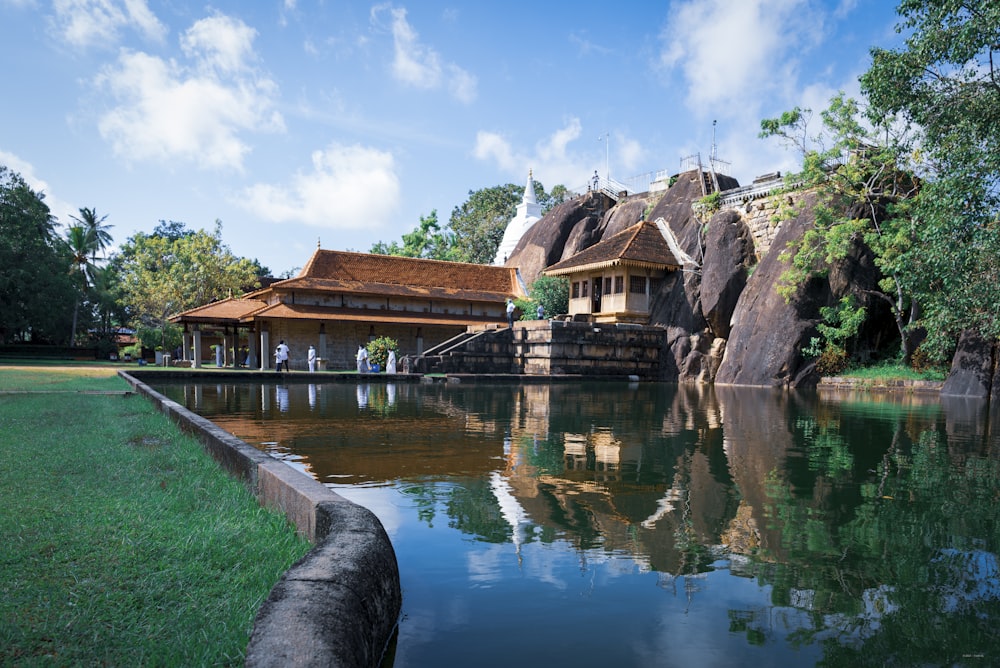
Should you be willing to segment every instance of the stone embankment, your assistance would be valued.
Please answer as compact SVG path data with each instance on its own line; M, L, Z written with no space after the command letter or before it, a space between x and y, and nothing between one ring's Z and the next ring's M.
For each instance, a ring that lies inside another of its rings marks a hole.
M897 392L913 394L939 395L944 384L943 381L910 380L894 379L870 379L843 377L822 377L817 385L817 391L853 391L876 392Z
M280 510L315 546L307 555L283 575L259 610L248 647L245 664L251 667L341 666L346 667L378 665L397 624L402 601L397 559L384 527L372 512L345 499L312 478L244 442L150 388L139 377L150 377L140 372L118 373L185 431L192 434L222 466L249 486L262 505Z

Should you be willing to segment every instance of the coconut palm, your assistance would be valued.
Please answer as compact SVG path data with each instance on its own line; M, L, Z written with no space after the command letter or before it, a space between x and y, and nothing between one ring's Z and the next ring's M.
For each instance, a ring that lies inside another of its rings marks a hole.
M87 289L92 277L93 263L92 258L96 256L96 250L97 246L96 235L83 224L68 227L66 235L66 241L71 260L70 273L78 276L80 291L79 297L74 303L70 347L75 346L79 305L86 295Z
M79 209L80 217L70 216L78 225L83 227L88 234L92 236L92 243L91 264L96 263L96 255L99 251L103 254L107 247L111 245L113 238L108 230L114 226L103 224L108 215L98 217L96 210L84 207Z

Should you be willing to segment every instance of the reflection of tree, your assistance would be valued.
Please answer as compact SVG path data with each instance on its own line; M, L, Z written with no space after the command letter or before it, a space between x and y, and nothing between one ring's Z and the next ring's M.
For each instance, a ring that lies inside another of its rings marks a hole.
M501 543L510 542L512 535L512 528L505 520L500 510L498 502L488 481L476 478L450 488L446 505L447 513L450 518L449 526L471 535L482 541L493 543Z
M768 477L769 518L781 532L787 563L758 566L758 576L772 583L774 604L790 605L807 590L813 626L796 634L797 641L824 640L826 666L903 665L980 665L993 660L1000 635L994 624L1000 613L1000 588L997 563L1000 529L996 490L1000 488L1000 461L973 455L959 460L949 457L945 438L935 430L925 430L910 444L901 420L881 462L862 479L856 506L840 495L854 515L846 522L836 520L848 507L836 507L832 481L851 461L834 427L816 429L806 455L816 475L812 488L827 490L822 499L794 494L793 486L775 471Z

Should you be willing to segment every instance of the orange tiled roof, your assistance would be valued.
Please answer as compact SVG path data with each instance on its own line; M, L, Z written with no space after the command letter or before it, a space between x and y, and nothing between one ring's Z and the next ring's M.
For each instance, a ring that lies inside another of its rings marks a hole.
M550 275L560 275L624 264L657 268L678 268L681 264L674 256L655 223L648 221L643 221L568 258L546 268L543 273Z
M170 322L214 322L227 321L234 324L260 310L266 307L266 303L257 299L235 298L228 298L191 309L170 317Z
M339 321L362 321L371 323L437 325L453 325L464 326L476 324L493 323L507 324L503 317L460 314L432 313L384 309L362 309L327 307L310 305L278 303L247 316L246 320L251 320L256 317L269 318Z
M515 268L422 259L318 249L297 277L281 281L273 285L271 289L346 290L359 294L388 294L439 298L443 297L482 301L502 301L508 296L520 294Z

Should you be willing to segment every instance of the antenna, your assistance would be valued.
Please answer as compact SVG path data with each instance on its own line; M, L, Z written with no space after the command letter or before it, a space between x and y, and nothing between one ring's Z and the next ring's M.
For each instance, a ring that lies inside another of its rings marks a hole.
M710 160L713 164L717 159L716 127L717 121L713 119L712 128L712 144L711 149Z

